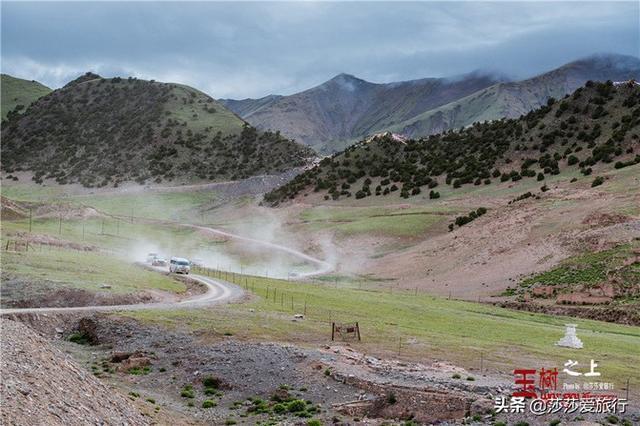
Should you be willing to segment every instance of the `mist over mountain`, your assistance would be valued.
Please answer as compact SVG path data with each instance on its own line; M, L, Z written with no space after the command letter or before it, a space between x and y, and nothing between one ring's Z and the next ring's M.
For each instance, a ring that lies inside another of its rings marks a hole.
M258 99L233 100L223 99L222 103L257 128L276 130L323 153L337 152L360 138L376 133L389 130L412 137L419 137L469 125L478 121L493 120L505 117L517 117L543 105L552 97L558 98L570 93L590 80L598 81L640 79L640 59L629 56L610 54L600 54L581 59L532 78L520 81L509 81L504 77L488 73L478 72L450 78L429 78L403 82L380 84L371 83L348 74L341 74L318 86L299 93L287 96L272 95Z

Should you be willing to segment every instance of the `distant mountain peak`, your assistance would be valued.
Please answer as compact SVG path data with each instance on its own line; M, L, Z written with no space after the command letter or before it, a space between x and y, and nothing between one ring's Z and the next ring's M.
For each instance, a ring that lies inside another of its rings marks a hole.
M352 91L356 90L359 86L368 85L372 85L373 83L368 82L353 75L345 73L341 73L319 86L321 87L329 85L336 85L343 89L345 89L348 91Z

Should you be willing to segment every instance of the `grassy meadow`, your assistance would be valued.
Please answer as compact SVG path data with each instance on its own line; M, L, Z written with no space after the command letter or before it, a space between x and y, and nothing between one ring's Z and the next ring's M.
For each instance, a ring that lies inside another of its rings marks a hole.
M183 293L186 289L184 284L170 277L140 267L112 256L97 252L90 252L50 247L33 247L29 252L3 252L3 277L18 277L22 280L33 282L46 282L46 286L54 289L60 287L75 288L93 292L102 291L107 291L111 293L124 294L135 293L139 291L154 289L177 293ZM110 285L109 290L102 290L101 285Z
M603 376L620 386L626 378L635 376L635 368L640 362L640 328L595 321L513 311L488 305L438 298L423 294L374 291L327 284L323 285L229 274L222 274L222 278L239 284L255 295L250 302L197 310L175 310L163 312L161 316L152 311L125 313L134 318L171 327L187 327L204 335L220 336L230 333L239 338L260 341L271 341L307 345L320 345L330 343L330 322L359 322L363 339L361 343L351 343L355 349L372 355L397 357L421 361L447 360L471 369L479 369L481 356L488 371L508 373L515 367L559 367L568 359L577 359L583 365L591 359L600 360ZM553 344L564 335L564 323L577 322L579 335L586 347L579 351L558 347ZM303 321L291 321L295 313L307 313Z

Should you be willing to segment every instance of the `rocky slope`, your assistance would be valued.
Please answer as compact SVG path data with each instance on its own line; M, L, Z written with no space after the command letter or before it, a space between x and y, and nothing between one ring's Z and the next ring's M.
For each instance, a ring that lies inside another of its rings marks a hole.
M39 183L48 177L62 184L78 182L87 187L116 186L121 182L134 180L141 184L147 182L240 179L250 176L281 172L304 164L314 154L311 150L275 133L257 131L206 94L187 86L145 80L116 78L108 79L89 73L33 103L23 114L14 116L2 125L3 170L9 173L22 170L34 171L34 180Z
M8 425L84 425L88 424L131 425L145 425L150 424L131 403L128 399L106 386L70 358L22 323L2 318L2 350L1 365L2 385L1 423Z

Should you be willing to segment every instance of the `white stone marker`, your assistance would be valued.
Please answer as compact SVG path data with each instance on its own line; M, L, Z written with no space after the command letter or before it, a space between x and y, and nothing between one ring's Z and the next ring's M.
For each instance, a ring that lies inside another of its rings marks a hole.
M565 324L566 328L565 335L555 344L558 346L579 349L583 348L583 344L581 340L577 337L576 333L576 329L577 325L575 324Z

